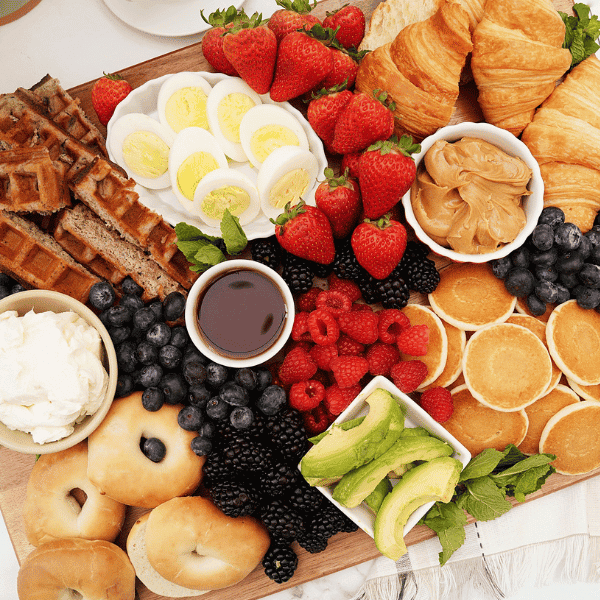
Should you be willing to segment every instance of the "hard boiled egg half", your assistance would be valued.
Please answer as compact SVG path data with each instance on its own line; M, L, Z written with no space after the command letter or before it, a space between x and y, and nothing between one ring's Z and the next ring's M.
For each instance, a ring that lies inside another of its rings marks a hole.
M305 200L313 189L318 175L318 161L312 152L297 146L283 146L272 151L261 165L257 177L257 186L261 202L261 207L266 216L270 218L275 218L281 214L288 203L295 206L301 198Z
M173 192L184 208L190 212L194 213L194 198L197 186L208 173L217 169L228 169L228 164L225 155L218 145L213 135L206 130L198 127L189 127L182 130L175 138L169 154L169 173L171 186Z
M210 129L226 155L234 161L243 162L249 160L240 141L240 125L243 118L250 109L262 103L260 96L242 80L238 78L229 78L220 81L212 89L207 101L207 115Z
M112 124L108 144L115 162L123 168L131 178L144 187L152 189L160 189L167 188L170 184L168 169L170 150L175 138L174 134L154 119L142 113L128 113L119 118Z
M167 78L159 90L157 101L158 120L165 126L172 130L176 134L188 127L199 127L208 130L207 101L212 87L199 73L187 72L181 72Z
M240 125L240 140L242 147L253 167L259 168L265 160L274 150L283 146L295 146L309 151L309 142L305 131L299 120L291 113L281 106L265 103L249 109L242 119Z

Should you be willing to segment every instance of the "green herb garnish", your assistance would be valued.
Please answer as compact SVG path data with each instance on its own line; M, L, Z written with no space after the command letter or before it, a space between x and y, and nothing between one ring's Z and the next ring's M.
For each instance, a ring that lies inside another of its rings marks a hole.
M576 16L572 16L560 11L558 11L566 27L564 43L562 47L569 49L572 55L572 61L571 68L598 51L600 46L596 41L600 35L600 22L597 15L590 15L590 7L582 3L575 3L573 9Z

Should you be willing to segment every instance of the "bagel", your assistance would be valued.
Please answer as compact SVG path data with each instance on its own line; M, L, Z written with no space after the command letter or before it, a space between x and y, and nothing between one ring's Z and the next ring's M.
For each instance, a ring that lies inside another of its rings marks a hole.
M86 600L135 600L135 571L126 553L115 544L102 540L88 540L77 538L64 538L50 541L41 545L35 549L25 558L20 567L17 578L17 591L19 600L64 600L68 598L82 598Z
M141 401L142 392L136 392L128 396L115 400L101 424L88 438L88 476L91 482L99 488L101 492L126 505L145 508L153 508L173 497L187 495L196 490L202 480L202 468L206 458L195 455L190 445L197 432L186 431L179 426L177 417L182 406L165 404L157 411L153 412L145 410ZM166 456L157 464L145 456L140 447L142 439L157 438L163 442L166 448Z
M73 447L55 453L41 455L32 469L27 486L23 514L26 537L31 544L36 546L54 539L63 538L81 538L114 541L121 530L125 516L126 509L125 505L101 493L90 481L87 476L87 442L83 441Z
M151 510L146 526L145 542L148 559L153 568L164 578L180 586L203 591L228 587L242 580L256 568L269 548L270 538L266 528L254 518L248 516L234 518L224 515L209 499L199 496L191 496L172 499Z

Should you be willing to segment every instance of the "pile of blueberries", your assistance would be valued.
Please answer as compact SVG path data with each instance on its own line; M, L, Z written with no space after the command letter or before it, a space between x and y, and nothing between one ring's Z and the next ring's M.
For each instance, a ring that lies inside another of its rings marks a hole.
M178 418L179 425L185 430L199 432L192 442L192 448L197 455L205 455L211 452L217 426L227 420L234 428L245 429L254 422L253 408L267 414L275 414L286 404L286 393L281 387L272 384L272 374L267 368L231 369L207 359L194 345L181 319L185 309L185 295L174 291L161 300L156 300L145 303L142 298L143 289L128 276L121 284L123 295L117 300L113 287L105 281L96 284L90 289L89 304L99 311L99 317L107 329L115 346L119 370L116 397L124 397L135 391L142 391L142 404L147 411L157 411L165 404L182 405ZM157 462L163 459L164 449L152 439L143 449L147 456Z
M0 272L0 300L6 297L11 295L25 290L25 288L19 283L8 275L4 273Z
M525 298L528 309L535 316L543 315L549 305L557 305L574 298L583 309L595 309L600 312L600 212L596 217L592 228L584 234L577 225L565 221L565 213L558 207L545 207L542 212L536 226L524 244L506 257L490 261L491 268L495 276L503 280L506 288L511 295Z

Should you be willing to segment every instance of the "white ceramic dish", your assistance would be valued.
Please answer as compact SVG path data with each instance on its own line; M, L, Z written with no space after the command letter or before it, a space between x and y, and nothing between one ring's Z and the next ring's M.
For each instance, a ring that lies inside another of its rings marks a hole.
M424 231L415 217L410 200L410 190L405 194L402 200L407 222L413 229L418 239L427 244L434 253L448 258L456 262L463 262L482 263L506 256L511 252L521 246L537 224L538 219L543 208L544 184L540 172L539 165L525 144L508 131L486 123L465 122L460 124L444 127L425 139L421 144L421 151L413 156L417 167L429 148L438 140L442 139L451 142L456 141L466 136L479 138L495 145L508 154L519 157L530 167L533 173L528 188L532 193L524 200L523 204L527 218L526 225L513 242L505 245L494 252L482 254L464 254L442 246L431 239Z
M220 236L222 232L217 228L208 226L198 217L185 210L170 188L159 190L151 190L136 184L135 189L142 203L159 214L173 226L182 221L197 227L206 234ZM122 116L131 113L144 113L158 121L157 101L160 88L163 83L171 74L147 82L134 90L118 105L107 127L108 150L110 158L114 161L116 157L110 148L111 126ZM288 102L278 103L271 100L269 94L261 95L262 102L281 106L297 118L307 135L310 151L317 157L318 167L317 180L306 200L307 204L315 205L314 192L320 180L324 180L324 170L328 166L322 142L303 115ZM267 237L274 234L274 226L261 211L256 218L243 228L249 240ZM247 162L241 163L230 162L230 167L246 174L255 184L258 171ZM223 79L229 79L232 77L219 73L198 72L213 86Z
M432 435L448 443L454 450L453 457L459 460L464 468L471 458L470 452L453 436L448 432L415 402L409 397L398 389L390 380L382 376L377 376L367 385L350 405L339 415L333 424L338 424L368 414L368 406L364 400L376 389L380 388L386 390L395 397L405 413L405 427L423 427ZM335 485L330 486L317 486L320 492L332 502L353 521L367 534L374 538L374 531L375 515L364 502L357 507L351 509L343 506L333 499L333 492ZM404 537L429 510L435 502L430 502L416 509L409 518L404 529Z

